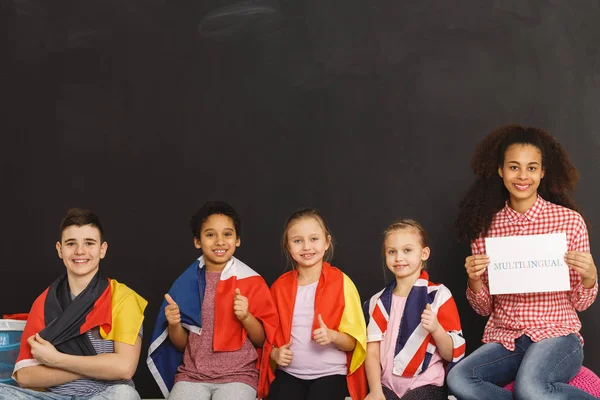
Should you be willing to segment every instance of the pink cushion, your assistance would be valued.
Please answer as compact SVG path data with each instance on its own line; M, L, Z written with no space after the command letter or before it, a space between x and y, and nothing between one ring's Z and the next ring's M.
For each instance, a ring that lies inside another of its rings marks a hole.
M568 383L596 397L600 397L600 378L593 372L587 368L582 366L580 370L576 376ZM512 392L514 389L514 382L513 382L503 387Z

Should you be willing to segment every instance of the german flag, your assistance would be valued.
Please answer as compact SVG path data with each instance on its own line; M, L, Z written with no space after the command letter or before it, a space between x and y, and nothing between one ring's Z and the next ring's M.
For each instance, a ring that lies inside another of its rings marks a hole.
M66 273L52 284L33 302L22 337L19 354L13 374L21 368L40 364L32 355L27 338L39 333L42 338L49 341L61 352L74 355L95 355L96 353L85 332L98 326L102 339L118 341L132 345L135 343L144 318L144 310L148 302L125 285L113 279L104 278L99 271L83 291L72 300Z

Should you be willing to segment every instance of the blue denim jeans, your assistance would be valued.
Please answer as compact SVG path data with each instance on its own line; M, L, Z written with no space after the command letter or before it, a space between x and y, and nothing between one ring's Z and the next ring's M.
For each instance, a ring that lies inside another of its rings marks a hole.
M61 395L49 392L42 392L21 388L17 386L12 386L0 384L0 400L139 400L140 396L134 388L128 385L121 384L108 387L107 389L95 395L86 397Z
M498 343L489 343L482 346L456 365L450 372L446 379L451 393L459 400L507 400L516 399L521 400L543 399L547 400L572 399L590 400L596 398L587 393L567 384L578 372L582 365L583 351L578 335L572 334L567 336L545 339L535 343L525 334L515 341L516 348L511 352ZM502 387L515 380L514 394Z

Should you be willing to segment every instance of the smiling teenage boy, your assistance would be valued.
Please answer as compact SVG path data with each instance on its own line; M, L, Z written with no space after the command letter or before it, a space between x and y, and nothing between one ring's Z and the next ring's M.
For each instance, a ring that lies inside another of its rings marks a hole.
M66 273L50 285L36 300L32 306L22 338L21 347L13 375L20 387L0 385L0 399L22 399L55 400L70 399L75 396L79 399L112 399L127 400L140 398L131 379L137 367L141 345L143 315L147 302L131 289L115 280L104 277L99 269L100 260L105 257L108 245L103 236L103 229L97 216L88 210L80 209L70 209L62 220L60 241L56 242L56 249L66 268ZM43 392L27 388L43 388Z

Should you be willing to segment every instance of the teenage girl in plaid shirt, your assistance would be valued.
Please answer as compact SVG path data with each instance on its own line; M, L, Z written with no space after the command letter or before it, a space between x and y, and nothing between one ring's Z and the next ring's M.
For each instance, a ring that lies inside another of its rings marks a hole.
M537 128L510 125L498 129L487 136L478 146L471 162L476 178L462 203L458 220L459 236L471 241L472 255L466 258L465 267L468 277L467 297L474 310L480 315L489 316L483 338L484 344L451 370L447 380L451 392L459 399L513 399L513 394L502 387L515 380L514 399L593 399L596 398L566 383L578 373L583 361L583 340L579 332L581 325L576 311L583 311L593 303L598 293L597 270L590 252L588 235L585 223L568 194L578 180L578 174L561 145L549 133ZM485 248L485 237L496 237L556 233L565 232L569 249L564 258L570 269L570 291L539 293L493 295L489 293L487 269L489 262Z

